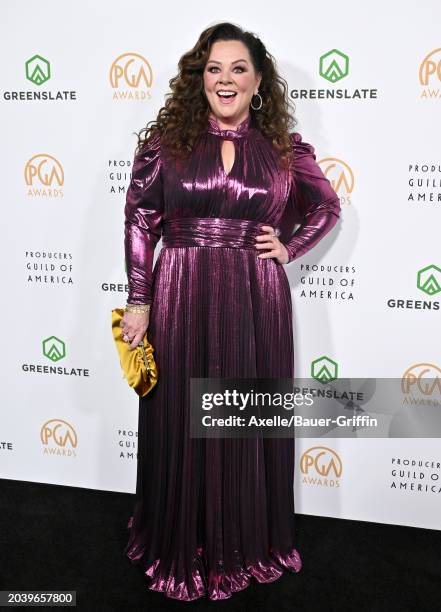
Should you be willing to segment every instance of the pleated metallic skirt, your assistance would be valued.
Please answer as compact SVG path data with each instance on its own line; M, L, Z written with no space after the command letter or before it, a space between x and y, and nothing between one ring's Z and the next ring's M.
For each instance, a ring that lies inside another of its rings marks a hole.
M164 221L161 249L153 271L153 300L148 331L149 340L154 347L159 376L158 384L139 404L137 477L135 506L129 521L129 540L124 552L133 563L140 565L148 580L148 587L171 598L189 601L205 596L213 600L228 598L249 585L251 578L263 583L275 581L286 570L299 572L302 564L296 544L293 485L294 475L294 438L190 438L190 378L294 378L294 359L291 293L284 267L273 259L258 259L254 236L261 233L261 223L242 219L206 218L181 218Z

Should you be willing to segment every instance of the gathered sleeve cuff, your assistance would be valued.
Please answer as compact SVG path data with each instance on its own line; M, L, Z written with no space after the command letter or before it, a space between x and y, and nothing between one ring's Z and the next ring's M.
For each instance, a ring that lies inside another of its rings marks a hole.
M289 256L289 263L303 255L318 243L332 228L340 217L341 207L339 198L316 161L315 149L312 145L302 141L302 136L297 132L293 132L292 137L294 157L291 185L288 198L285 219L285 225L280 236L281 241L287 249ZM293 228L294 219L300 222L300 226L292 236L287 228Z
M164 207L162 176L161 168L162 164L159 132L155 132L141 150L135 154L130 182L127 192L124 212L125 218L124 245L129 292L127 302L135 304L152 304L152 270L155 247L161 236Z

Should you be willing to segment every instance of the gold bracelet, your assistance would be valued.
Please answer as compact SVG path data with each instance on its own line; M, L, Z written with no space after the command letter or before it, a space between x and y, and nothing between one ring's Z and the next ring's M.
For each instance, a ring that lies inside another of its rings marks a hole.
M128 312L140 314L143 313L148 313L150 310L151 305L149 304L126 304L125 311Z

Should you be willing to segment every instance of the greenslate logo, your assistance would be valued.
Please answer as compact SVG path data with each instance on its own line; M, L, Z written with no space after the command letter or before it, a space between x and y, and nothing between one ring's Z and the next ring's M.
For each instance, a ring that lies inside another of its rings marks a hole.
M320 57L319 70L320 76L332 83L334 83L342 79L348 75L349 71L349 58L347 55L336 49L332 49Z
M418 271L417 276L417 287L421 290L427 294L431 296L441 291L441 269L437 266L432 264Z
M26 69L26 78L30 81L36 85L41 85L50 79L51 75L50 68L50 64L48 60L39 55L34 55L33 57L26 61L25 65Z
M330 358L326 356L322 356L312 361L311 366L311 377L316 380L322 383L326 383L337 379L338 375L338 365L335 361Z
M64 342L55 336L51 336L42 341L43 349L43 354L48 358L54 362L58 361L62 359L66 356L66 350Z

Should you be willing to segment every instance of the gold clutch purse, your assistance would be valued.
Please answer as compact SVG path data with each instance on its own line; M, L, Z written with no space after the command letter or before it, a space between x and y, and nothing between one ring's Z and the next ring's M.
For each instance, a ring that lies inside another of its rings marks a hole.
M112 328L113 336L117 350L119 354L120 362L124 375L128 383L140 397L146 396L156 384L158 379L158 373L156 364L153 356L154 348L149 342L146 334L143 339L135 349L129 350L129 343L122 340L122 330L120 322L124 314L124 308L117 308L112 310Z

